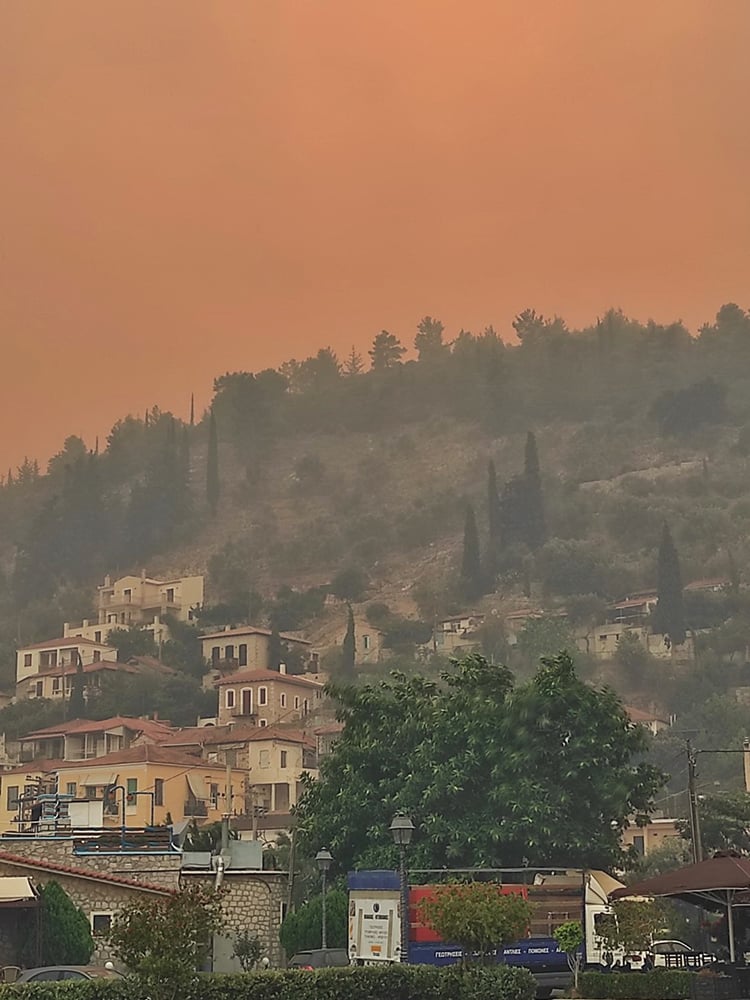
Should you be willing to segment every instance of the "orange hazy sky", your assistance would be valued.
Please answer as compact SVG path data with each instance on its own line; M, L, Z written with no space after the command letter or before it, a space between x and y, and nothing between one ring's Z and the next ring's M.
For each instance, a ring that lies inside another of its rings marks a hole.
M354 343L364 350L382 326L410 341L423 313L442 317L449 333L493 324L505 335L515 313L528 306L584 324L613 304L640 318L682 319L694 329L730 299L747 306L750 265L750 1L746 0L44 0L0 0L0 320L3 384L0 394L0 470L29 454L45 460L68 433L103 436L117 417L155 403L185 416L192 389L201 408L210 400L212 377L227 370L263 368L329 344L343 353Z

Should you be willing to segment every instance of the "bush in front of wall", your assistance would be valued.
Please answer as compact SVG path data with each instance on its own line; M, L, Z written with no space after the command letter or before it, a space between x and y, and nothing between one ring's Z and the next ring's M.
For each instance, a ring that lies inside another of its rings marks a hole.
M683 1000L692 996L692 983L696 974L685 970L658 969L648 972L636 972L610 973L588 972L583 973L580 978L579 990L581 997L599 1000Z
M192 987L180 993L180 1000L313 1000L448 1000L534 1000L537 985L528 970L500 966L465 970L458 966L442 969L427 966L387 965L383 967L351 967L314 971L290 970L231 975L199 975ZM1 988L0 997L17 997L21 1000L143 1000L135 979L117 980L51 983Z

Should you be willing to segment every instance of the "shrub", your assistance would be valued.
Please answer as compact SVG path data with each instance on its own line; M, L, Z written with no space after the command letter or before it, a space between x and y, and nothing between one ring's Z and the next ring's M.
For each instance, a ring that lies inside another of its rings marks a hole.
M580 993L583 998L598 998L598 1000L684 1000L692 995L691 990L692 978L696 974L682 970L659 969L644 973L609 973L587 972L580 977Z
M74 904L59 883L53 880L41 887L40 892L42 913L41 918L41 965L68 964L87 964L94 948L89 922L83 911ZM36 932L32 932L28 941L27 960L36 955Z
M533 1000L537 985L528 970L500 966L466 971L456 967L445 969L397 964L383 967L355 967L316 971L274 971L232 975L202 976L180 994L180 1000L319 1000L329 1000ZM49 983L17 987L4 987L2 996L16 996L25 1000L141 1000L132 980Z
M292 912L287 914L280 929L280 940L288 957L302 950L321 948L322 918L322 895L318 894ZM347 935L348 897L345 891L333 889L326 893L327 941L328 947L337 948L347 948Z

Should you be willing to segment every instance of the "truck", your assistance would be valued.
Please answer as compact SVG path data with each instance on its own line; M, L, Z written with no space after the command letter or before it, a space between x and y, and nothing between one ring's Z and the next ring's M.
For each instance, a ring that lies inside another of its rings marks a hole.
M529 901L531 908L530 926L524 938L496 950L493 957L496 962L529 969L538 981L537 997L549 997L553 989L567 988L572 978L566 954L561 952L554 937L555 928L568 921L581 920L584 941L583 956L586 968L600 968L625 961L626 957L605 953L596 933L597 916L609 911L608 896L623 884L604 871L563 868L533 869L475 870L418 873L434 879L425 884L408 886L409 909L408 960L411 964L450 965L464 959L463 949L455 943L442 941L434 931L420 920L420 902L434 894L440 884L434 877L493 882L500 892L520 894ZM375 964L401 961L401 892L399 874L391 871L357 871L349 874L348 953L352 964Z

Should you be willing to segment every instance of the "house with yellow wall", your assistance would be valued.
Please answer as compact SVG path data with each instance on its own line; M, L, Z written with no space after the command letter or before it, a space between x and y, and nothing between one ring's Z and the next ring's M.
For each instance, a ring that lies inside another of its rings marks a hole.
M306 718L321 706L323 695L323 685L302 676L267 670L248 670L222 676L216 684L219 691L218 723L223 726L240 720L261 727L298 721Z

